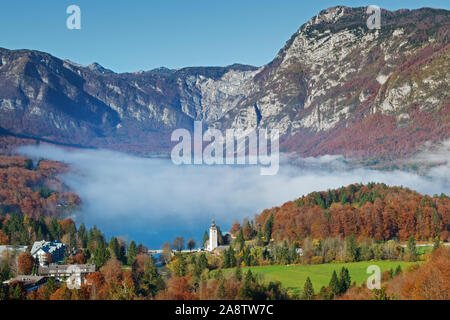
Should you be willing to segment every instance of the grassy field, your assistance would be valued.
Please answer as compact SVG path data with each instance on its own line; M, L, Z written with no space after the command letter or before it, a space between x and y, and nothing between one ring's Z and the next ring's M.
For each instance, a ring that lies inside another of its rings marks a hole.
M391 269L395 270L399 264L403 271L413 263L400 261L370 261L366 262L344 263L333 263L317 265L302 265L280 266L271 266L251 267L241 268L245 273L249 268L254 273L263 275L265 280L270 281L278 280L282 283L283 287L298 293L302 290L306 279L309 276L312 282L315 293L319 291L321 287L328 284L334 269L339 274L340 269L344 266L348 269L351 277L351 282L355 281L358 285L366 281L370 274L366 273L367 267L371 265L378 265L382 272ZM231 272L235 269L229 269L224 272Z

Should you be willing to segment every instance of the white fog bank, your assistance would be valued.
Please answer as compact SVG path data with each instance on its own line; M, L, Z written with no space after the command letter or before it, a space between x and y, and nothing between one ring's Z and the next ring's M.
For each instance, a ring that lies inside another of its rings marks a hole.
M366 169L347 170L343 165L339 170L307 169L286 165L281 166L278 174L273 176L261 176L258 167L216 166L177 166L167 159L140 158L117 152L102 150L79 150L71 151L49 146L27 146L19 149L22 154L37 159L42 158L66 162L72 164L74 168L73 172L64 176L64 182L81 196L83 204L75 219L79 222L83 221L89 226L96 225L108 234L127 237L140 241L151 247L159 247L162 242L172 240L176 236L193 237L198 240L209 226L211 219L215 219L224 231L228 230L234 220L250 217L264 209L279 205L311 192L336 188L358 182L383 182L389 185L405 186L426 194L450 193L450 173L448 165L433 169L427 177L401 171L383 172ZM315 159L307 158L311 163Z

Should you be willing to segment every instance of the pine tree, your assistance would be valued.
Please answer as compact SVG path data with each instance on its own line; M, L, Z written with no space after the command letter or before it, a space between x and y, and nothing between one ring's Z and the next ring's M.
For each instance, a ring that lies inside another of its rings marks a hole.
M133 241L131 241L131 242L128 249L127 258L127 263L128 265L132 265L136 257L138 252L137 251L137 247L135 242Z
M241 264L238 264L235 270L235 276L236 280L241 281L242 279L242 271L240 265Z
M402 273L402 269L400 265L398 265L395 271L395 276L400 275Z
M88 237L85 225L82 223L79 228L78 231L78 236L80 240L82 249L87 247Z
M108 249L102 244L101 244L95 249L94 254L93 261L96 266L96 269L99 270L110 258L110 253Z
M333 202L333 196L330 190L328 190L326 196L325 205L326 203L326 208L329 208Z
M349 289L351 284L351 280L348 269L344 267L342 267L339 277L339 294L341 294L345 292Z
M437 250L440 246L440 239L441 238L437 237L434 243L433 250L433 251Z
M342 188L341 191L340 198L340 202L341 204L345 204L348 203L348 198L345 188Z
M335 296L339 295L340 292L339 281L335 270L334 270L330 281L328 286L330 291L330 298L332 298Z
M109 244L110 254L111 252L111 257L116 258L114 259L120 260L120 251L119 244L117 238L113 237L110 240Z
M412 261L416 261L417 259L417 251L415 241L413 236L411 236L408 241L407 249L410 256L410 260Z
M330 293L328 288L324 286L323 285L318 294L318 299L321 300L329 300L330 298Z
M180 254L177 254L177 258L176 259L173 263L173 268L174 272L177 277L183 277L186 275L187 271L187 263L185 258L184 255Z
M266 240L268 243L271 239L273 224L274 217L272 213L269 218L266 221L264 225L263 231L265 240Z
M253 284L255 280L252 274L251 270L248 270L245 276L245 278L244 283L239 292L239 295L241 299L252 299L253 297Z
M304 287L304 288L301 295L301 299L304 300L314 300L315 295L311 280L310 279L308 276L305 282Z
M245 244L245 241L242 228L241 227L235 239L235 243L237 248L238 248L238 251L241 251L243 248Z
M359 260L359 256L360 250L356 241L356 238L354 234L351 235L351 236L346 239L347 251L347 257L350 261L354 262Z
M162 288L164 283L159 273L158 273L154 259L151 255L147 260L144 269L144 273L142 277L141 283L144 290L147 295L155 296L158 290Z

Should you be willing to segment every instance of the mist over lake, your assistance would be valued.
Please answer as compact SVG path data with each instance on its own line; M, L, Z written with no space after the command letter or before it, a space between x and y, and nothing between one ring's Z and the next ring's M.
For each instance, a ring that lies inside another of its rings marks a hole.
M252 217L266 208L277 206L311 192L336 188L354 183L383 182L389 185L404 186L429 195L444 193L450 194L450 172L448 164L432 169L424 176L401 171L385 172L361 168L357 169L347 168L341 158L328 156L315 159L310 158L303 161L309 165L300 167L281 163L279 173L273 176L262 176L257 166L176 166L168 159L142 158L122 153L104 150L80 150L68 151L60 148L48 146L26 146L19 149L22 154L37 159L42 158L66 162L73 166L72 172L63 176L63 181L79 195L84 203L72 218L78 223L84 222L88 227L96 225L109 237L113 235L143 243L150 248L159 248L164 241L172 241L175 236L182 236L186 239L193 237L199 245L203 234L213 218L223 231L228 231L234 220L241 220L245 217ZM443 157L448 160L448 153L437 153L434 157ZM334 163L326 168L317 165L325 163Z

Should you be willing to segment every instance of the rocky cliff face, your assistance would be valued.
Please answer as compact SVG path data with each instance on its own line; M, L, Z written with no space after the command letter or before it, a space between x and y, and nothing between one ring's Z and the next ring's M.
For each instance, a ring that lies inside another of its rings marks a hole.
M450 137L449 100L449 49L450 11L433 9L382 11L382 24L380 30L368 30L366 8L333 7L322 11L301 27L284 46L272 62L260 68L241 65L221 67L187 68L172 70L161 68L146 72L117 74L95 63L85 67L37 51L0 49L0 126L11 133L65 143L116 148L131 151L143 150L152 152L168 150L171 130L179 127L192 128L193 120L203 120L207 125L222 129L233 128L248 129L256 126L281 129L283 150L309 156L324 154L343 154L349 157L395 159L416 153L425 143L442 141Z

